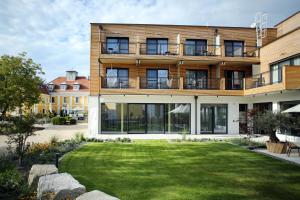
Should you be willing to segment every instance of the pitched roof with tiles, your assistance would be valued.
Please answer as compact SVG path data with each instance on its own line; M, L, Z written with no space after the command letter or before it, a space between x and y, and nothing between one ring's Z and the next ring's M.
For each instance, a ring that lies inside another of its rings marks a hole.
M89 90L90 81L84 76L77 76L75 80L67 80L67 78L65 77L58 77L49 83L53 83L54 84L54 88L53 92L88 92ZM64 83L67 85L67 89L65 90L60 90L60 84L61 84ZM80 89L78 90L73 90L73 85L77 83L80 84Z

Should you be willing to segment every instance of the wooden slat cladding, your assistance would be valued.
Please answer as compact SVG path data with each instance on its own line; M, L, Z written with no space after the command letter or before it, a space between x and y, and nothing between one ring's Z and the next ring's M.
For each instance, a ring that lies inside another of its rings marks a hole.
M100 48L99 43L100 39L99 35L99 26L97 25L92 25L91 28L91 33L90 56L90 95L98 95L99 93L100 82L99 77L99 65L98 60L100 52L99 49Z
M286 84L286 89L300 89L300 66L285 66L285 70Z
M277 37L279 37L283 35L300 27L300 10L299 12L282 22L277 25L276 24L277 32Z
M273 42L261 48L260 53L261 68L261 72L269 71L270 69L270 64L294 55L300 53L300 29L297 30L289 34L284 36Z

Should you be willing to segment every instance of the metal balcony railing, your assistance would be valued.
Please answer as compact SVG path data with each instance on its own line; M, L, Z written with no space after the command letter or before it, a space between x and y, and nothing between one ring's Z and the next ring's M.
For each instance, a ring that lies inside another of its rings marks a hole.
M136 43L120 42L101 42L101 53L104 54L135 54L136 52Z
M221 46L219 45L202 45L188 44L184 44L183 47L184 47L183 54L186 56L221 56Z
M167 43L165 44L154 44L144 43L140 43L140 54L143 55L179 55L179 49L180 45L178 44Z
M216 90L220 89L220 79L218 78L212 78L214 79L208 78L210 79L204 78L198 79L190 78L186 78L184 84L184 89L211 89Z
M108 76L110 77L106 76L108 77L102 77L101 80L102 81L101 86L103 88L113 88L117 89L130 88L129 78L127 77L116 77Z
M141 77L140 80L140 88L143 89L179 89L179 80L181 80L177 77L163 78L157 78Z
M225 89L228 90L243 90L244 88L244 79L242 78L236 78L232 79L226 78L225 81Z

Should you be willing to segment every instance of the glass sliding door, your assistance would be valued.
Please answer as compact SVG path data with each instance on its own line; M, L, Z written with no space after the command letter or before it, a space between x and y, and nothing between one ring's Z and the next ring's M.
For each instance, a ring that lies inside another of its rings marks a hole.
M186 70L186 88L189 89L207 89L207 83L208 71L206 70Z
M120 133L127 132L127 106L126 104L118 103L102 103L101 106L101 128L102 132L116 132Z
M164 133L164 119L165 113L164 108L164 104L147 104L147 110L146 108L147 116L147 133Z
M213 104L202 104L201 107L201 133L221 134L226 134L227 132L227 105L219 104L211 105Z
M214 106L214 132L212 133L223 134L227 133L227 106L225 105L216 105L218 106Z
M128 132L131 133L145 133L146 131L146 105L144 104L128 104Z
M129 86L129 73L127 68L107 68L106 71L106 87L109 88L128 88Z
M166 125L165 123L166 128L166 132L171 133L181 133L185 131L185 132L190 133L190 116L191 118L190 109L190 104L166 104L167 108L165 109L167 110L166 117Z
M150 89L167 89L168 87L168 70L166 69L158 69L160 70L154 69L148 69L147 72L147 88Z
M147 41L147 54L152 55L163 55L167 53L168 51L168 39L162 39L148 38Z

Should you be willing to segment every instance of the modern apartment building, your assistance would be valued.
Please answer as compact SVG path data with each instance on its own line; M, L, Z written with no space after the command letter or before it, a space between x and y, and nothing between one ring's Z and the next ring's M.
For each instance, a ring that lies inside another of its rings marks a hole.
M246 128L247 122L245 115L247 110L255 107L259 109L270 109L276 111L300 103L300 65L300 45L300 13L297 13L274 27L266 29L266 36L262 40L262 46L257 48L256 28L241 27L172 25L91 23L90 70L89 127L89 133L93 135L108 133L121 133L125 134L138 133L178 133L187 132L191 134L239 134Z
M89 85L89 79L84 76L78 76L78 72L72 70L66 72L66 76L58 77L49 83L47 85L50 97L49 108L49 112L54 112L60 115L69 114L75 112L88 113L88 107Z

